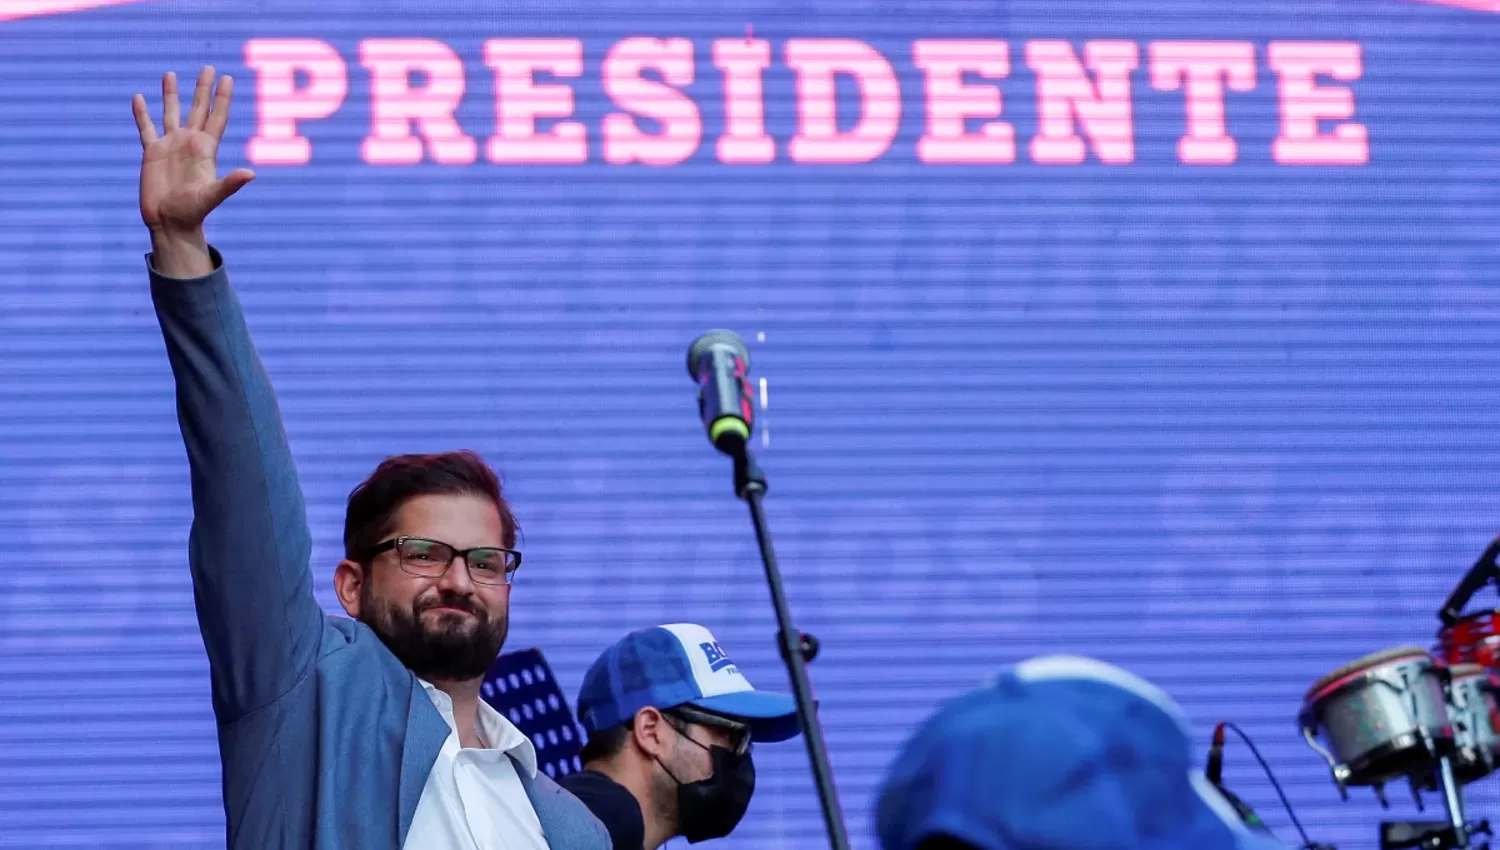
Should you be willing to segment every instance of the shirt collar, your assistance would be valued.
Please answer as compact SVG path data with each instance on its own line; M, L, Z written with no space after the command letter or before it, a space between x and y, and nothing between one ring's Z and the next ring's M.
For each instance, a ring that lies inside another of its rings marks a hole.
M528 737L506 717L480 698L477 710L477 724L489 751L504 753L513 758L526 772L528 778L535 778L538 768L535 747ZM422 678L416 677L451 729L456 732L456 722L453 715L451 698L444 692Z

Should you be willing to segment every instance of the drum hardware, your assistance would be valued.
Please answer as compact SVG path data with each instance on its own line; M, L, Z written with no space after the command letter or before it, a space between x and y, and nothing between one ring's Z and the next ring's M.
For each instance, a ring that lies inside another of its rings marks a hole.
M1455 732L1454 773L1459 785L1467 785L1495 772L1500 754L1500 676L1477 664L1460 664L1450 668L1448 710Z
M1445 821L1381 821L1380 850L1406 850L1411 847L1423 850L1448 850L1462 846L1456 842L1456 837L1451 824ZM1481 820L1469 824L1466 831L1469 836L1493 834L1488 820ZM1488 842L1469 845L1475 850L1489 850Z
M1383 785L1391 781L1406 778L1418 808L1423 810L1422 787L1434 787L1442 792L1453 842L1442 847L1464 848L1469 846L1460 787L1454 774L1452 759L1459 752L1450 715L1451 671L1421 647L1403 646L1374 653L1336 670L1316 682L1307 692L1298 720L1307 745L1326 760L1342 799L1348 800L1348 786L1371 786L1383 807L1388 807ZM1327 744L1326 748L1317 741L1319 731Z
M1500 537L1496 537L1487 547L1463 577L1445 601L1439 612L1439 618L1445 628L1454 626L1462 617L1461 611L1478 591L1492 583L1500 585L1500 563L1496 563L1500 555Z
M1490 668L1500 668L1500 608L1471 613L1458 617L1450 624L1440 628L1435 652L1449 665L1476 664Z
M1348 786L1382 787L1390 781L1429 774L1438 759L1454 751L1454 733L1448 717L1447 692L1450 671L1421 647L1403 646L1368 655L1323 677L1308 690L1298 719L1307 745L1327 761L1336 785L1346 800ZM1320 729L1329 747L1320 746L1316 736Z
M1474 839L1492 834L1488 820L1467 821L1464 812L1463 786L1500 771L1500 607L1464 614L1464 609L1478 592L1491 584L1500 589L1500 536L1492 540L1441 605L1437 641L1431 652L1415 647L1401 647L1372 654L1324 676L1308 690L1297 719L1307 745L1326 761L1342 800L1349 800L1349 786L1369 786L1384 809L1389 808L1384 785L1405 777L1418 810L1424 810L1423 790L1440 791L1448 818L1434 821L1382 821L1380 850L1466 850L1489 850L1490 843Z

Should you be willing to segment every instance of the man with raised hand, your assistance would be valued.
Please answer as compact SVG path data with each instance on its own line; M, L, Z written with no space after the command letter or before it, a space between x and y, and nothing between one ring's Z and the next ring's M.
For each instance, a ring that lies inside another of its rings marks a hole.
M325 616L314 599L309 573L310 537L302 494L270 382L253 346L221 257L204 239L205 216L255 177L243 168L218 178L215 156L228 119L233 80L203 69L186 118L181 117L175 75L164 75L161 133L155 128L142 95L132 101L143 150L139 205L153 245L147 260L153 298L176 383L179 421L190 464L194 515L188 551L200 629L207 650L223 771L229 847L383 850L607 850L609 836L581 802L537 771L534 747L507 719L479 700L479 685L506 638L511 579L520 562L514 519L493 471L471 452L394 457L383 462L349 497L344 536L345 559L335 567L334 588L349 618Z

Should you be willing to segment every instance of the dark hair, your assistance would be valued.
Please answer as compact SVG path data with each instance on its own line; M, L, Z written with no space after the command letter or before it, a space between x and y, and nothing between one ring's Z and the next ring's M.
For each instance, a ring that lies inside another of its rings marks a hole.
M621 752L633 734L634 718L614 726L590 734L580 752L580 759L585 765L600 760L612 758ZM661 712L665 721L680 733L686 735L690 723L669 709Z
M624 749L633 731L633 720L589 734L580 754L580 759L586 765L601 760L612 758Z
M503 535L502 544L509 549L514 547L518 530L511 508L503 494L500 479L478 454L465 450L438 454L412 454L390 457L380 463L365 481L353 489L348 500L344 531L345 558L356 561L366 560L369 552L393 530L399 509L410 500L421 496L438 494L479 496L490 500L499 512Z

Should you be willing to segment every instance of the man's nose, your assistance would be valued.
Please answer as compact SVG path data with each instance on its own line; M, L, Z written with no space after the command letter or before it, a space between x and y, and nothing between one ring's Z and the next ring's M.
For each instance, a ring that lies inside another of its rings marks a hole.
M475 591L466 559L461 555L455 555L439 582L439 587L456 593L471 594Z

